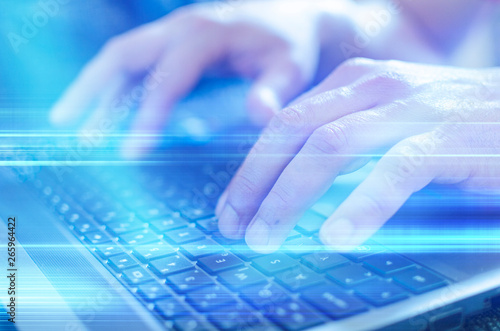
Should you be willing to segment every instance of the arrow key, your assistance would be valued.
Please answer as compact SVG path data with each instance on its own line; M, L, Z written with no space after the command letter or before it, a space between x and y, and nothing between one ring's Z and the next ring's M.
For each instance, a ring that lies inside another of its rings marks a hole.
M374 255L365 259L364 264L365 266L382 275L385 276L404 269L414 266L413 262L401 256L395 254L387 253L379 253L381 254Z
M350 266L341 267L333 269L327 272L327 277L340 284L344 286L353 286L362 283L375 277L374 273L368 270L360 265L348 265Z

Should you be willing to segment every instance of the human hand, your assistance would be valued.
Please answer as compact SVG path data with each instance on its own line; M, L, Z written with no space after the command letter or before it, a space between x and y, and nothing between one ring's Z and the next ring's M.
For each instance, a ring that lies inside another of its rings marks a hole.
M354 59L346 62L315 88L278 113L271 121L220 199L216 211L221 232L227 237L238 238L245 236L248 245L258 252L272 252L281 245L302 214L328 189L339 174L359 168L368 155L381 151L385 152L372 172L352 193L325 222L320 231L320 237L324 244L336 249L348 250L362 243L379 229L403 204L412 193L421 189L431 182L453 184L461 188L500 192L500 88L500 69L471 70L413 64L395 61L375 61L364 59Z
M146 133L151 137L158 135L166 124L169 111L175 103L189 92L207 70L223 75L229 73L253 79L254 83L248 97L248 103L253 119L263 124L292 99L306 88L314 76L320 49L320 41L318 37L319 11L313 12L307 2L297 2L292 6L281 1L242 3L231 12L220 14L212 4L194 5L182 8L164 18L131 31L110 40L96 57L89 63L55 106L51 113L51 119L54 124L63 125L70 124L81 118L89 107L94 110L83 131L89 132L98 127L103 118L107 119L113 104L126 93L135 94L134 89L143 84L142 95L138 97L139 109L131 129L131 137L123 144L123 155L130 157L138 157L154 147L157 141L153 139L134 139L134 134Z

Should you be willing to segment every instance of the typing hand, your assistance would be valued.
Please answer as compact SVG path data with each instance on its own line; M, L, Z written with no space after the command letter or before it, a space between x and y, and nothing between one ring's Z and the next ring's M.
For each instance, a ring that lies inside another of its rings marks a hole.
M167 121L169 111L175 103L189 92L207 70L221 75L234 74L253 79L254 83L248 97L248 104L254 119L263 124L287 103L305 89L315 74L321 43L318 37L319 14L311 12L307 3L298 3L293 6L283 6L283 2L235 3L233 10L218 10L214 4L195 5L182 8L161 19L114 38L108 42L97 56L88 64L52 110L51 120L54 124L63 125L74 123L90 108L94 112L82 130L89 132L110 124L106 121L125 114L110 114L116 103L126 95L139 102L139 109L132 125L132 136L123 144L123 155L129 157L138 157L154 147L157 141L133 139L134 134L146 133L151 136L160 133Z
M302 214L328 189L339 174L359 168L366 160L365 155L384 152L372 173L352 193L325 222L320 231L320 238L325 244L337 249L349 249L362 243L379 229L403 204L412 193L421 189L431 182L454 184L461 188L500 192L500 73L499 69L467 70L412 64L394 61L385 62L362 59L352 59L339 66L326 80L277 114L271 121L220 199L216 210L221 232L228 237L237 238L245 237L250 247L260 252L272 252L281 245Z

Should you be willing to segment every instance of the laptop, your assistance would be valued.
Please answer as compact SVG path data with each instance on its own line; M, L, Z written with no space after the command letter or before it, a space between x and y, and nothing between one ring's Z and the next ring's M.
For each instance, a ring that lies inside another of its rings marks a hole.
M371 164L352 174L339 177L328 192L304 214L279 251L269 255L260 255L249 249L244 242L226 239L219 232L213 207L259 132L245 124L244 97L248 84L231 81L216 81L203 84L174 110L170 135L161 148L142 162L125 162L113 156L114 149L108 145L91 153L93 157L67 160L61 157L77 150L77 143L57 149L59 163L33 163L22 161L1 170L0 241L4 254L1 301L4 311L0 323L2 330L278 330L461 330L466 317L500 305L500 272L498 219L500 202L498 197L486 197L434 185L414 195L405 205L374 237L352 251L343 253L326 250L318 238L318 230L323 222L370 170Z

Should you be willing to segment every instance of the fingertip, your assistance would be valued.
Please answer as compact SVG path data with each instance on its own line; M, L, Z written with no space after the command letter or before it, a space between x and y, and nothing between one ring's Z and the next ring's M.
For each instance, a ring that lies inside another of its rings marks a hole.
M282 109L282 103L276 92L272 88L264 86L258 85L251 89L253 90L249 94L247 101L247 106L250 111L250 117L253 122L258 125L263 125L267 124L272 117L278 112Z
M355 241L354 234L355 230L354 225L349 219L345 218L341 218L337 219L327 220L320 230L320 239L325 245L334 250L341 251L348 251L355 247Z
M279 238L275 238L272 234L271 230L266 222L260 218L256 218L249 226L246 231L245 239L247 244L250 248L256 252L263 254L268 254L272 253L276 251L280 248L281 244L281 234L279 234Z
M219 198L217 204L215 211L215 215L220 218L222 211L225 206L227 199L228 194L228 190L226 189Z
M65 108L60 104L56 104L52 109L49 114L49 120L52 125L58 127L60 127L68 125L70 121L70 117Z
M223 236L232 239L240 239L244 236L240 231L240 222L239 218L237 214L230 204L226 203L223 207L220 213L219 222L219 230Z

